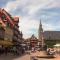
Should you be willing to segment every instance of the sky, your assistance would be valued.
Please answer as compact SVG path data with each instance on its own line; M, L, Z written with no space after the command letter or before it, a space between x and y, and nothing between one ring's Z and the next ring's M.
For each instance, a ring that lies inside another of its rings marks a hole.
M60 31L60 0L0 0L0 8L3 8L13 16L18 16L19 18L19 27L20 31L24 32L23 33L23 37L26 38L30 37L33 33L37 38L38 36L38 30L40 21L41 19L43 30L46 31L47 30Z

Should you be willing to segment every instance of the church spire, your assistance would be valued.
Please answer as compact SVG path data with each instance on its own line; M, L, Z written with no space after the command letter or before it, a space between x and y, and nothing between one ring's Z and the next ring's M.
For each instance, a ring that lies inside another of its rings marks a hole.
M44 32L43 31L41 20L40 19L39 30L40 32Z
M39 27L42 26L41 20L40 19Z
M38 34L39 38L38 36L39 40L39 44L41 45L41 48L43 48L44 41L43 40L43 30L41 21L40 19L39 29Z

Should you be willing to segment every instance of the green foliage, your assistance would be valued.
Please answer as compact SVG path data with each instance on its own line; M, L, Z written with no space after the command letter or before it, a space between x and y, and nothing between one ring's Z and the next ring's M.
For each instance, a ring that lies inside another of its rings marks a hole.
M52 46L56 44L56 41L54 40L45 40L45 45L46 43L47 47L52 48L54 47Z

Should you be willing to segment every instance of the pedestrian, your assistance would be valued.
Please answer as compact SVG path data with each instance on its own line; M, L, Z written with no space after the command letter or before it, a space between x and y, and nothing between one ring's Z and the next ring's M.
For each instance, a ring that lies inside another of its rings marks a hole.
M6 56L8 52L8 48L6 47L5 47L5 54Z

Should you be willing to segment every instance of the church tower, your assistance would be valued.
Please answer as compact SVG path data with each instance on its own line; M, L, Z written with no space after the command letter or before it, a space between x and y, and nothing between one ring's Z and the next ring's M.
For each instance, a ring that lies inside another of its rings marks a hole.
M41 20L40 21L38 33L38 41L41 48L43 49L44 45L44 42L43 31Z

